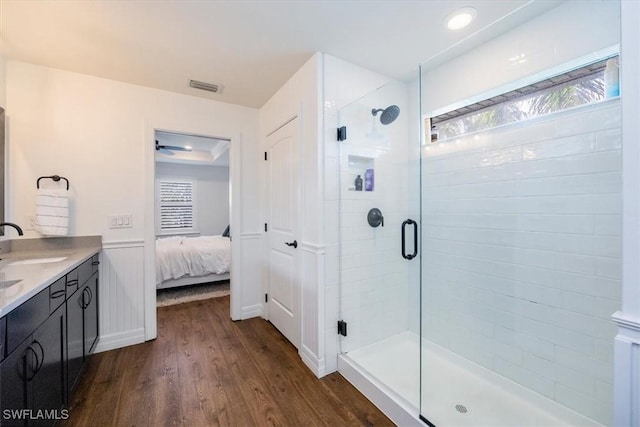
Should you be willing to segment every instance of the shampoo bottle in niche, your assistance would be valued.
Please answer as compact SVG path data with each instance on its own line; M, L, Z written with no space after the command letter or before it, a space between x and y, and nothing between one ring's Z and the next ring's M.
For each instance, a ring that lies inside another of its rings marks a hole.
M436 125L432 125L434 126L431 126L431 138L430 138L432 143L435 142L437 142L439 137L439 133L437 129Z
M367 169L365 173L364 187L365 191L373 191L374 189L374 169Z
M355 180L355 191L362 191L363 187L363 181L360 175L357 175L356 179Z

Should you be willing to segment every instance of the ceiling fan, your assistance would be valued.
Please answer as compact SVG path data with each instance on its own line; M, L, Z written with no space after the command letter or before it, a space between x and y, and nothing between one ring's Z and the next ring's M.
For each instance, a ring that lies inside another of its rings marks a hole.
M172 151L185 151L189 152L193 150L192 149L179 146L163 145L159 144L159 143L156 139L155 143L155 147L156 151L161 151L165 154L169 155L173 155L176 154Z

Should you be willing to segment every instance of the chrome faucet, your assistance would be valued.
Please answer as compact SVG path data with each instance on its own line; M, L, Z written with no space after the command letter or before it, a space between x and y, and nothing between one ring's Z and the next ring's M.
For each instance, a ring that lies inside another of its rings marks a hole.
M24 234L22 228L17 225L13 223L7 222L2 222L1 224L0 222L0 227L9 226L10 226L16 229L18 233L19 236L21 236Z

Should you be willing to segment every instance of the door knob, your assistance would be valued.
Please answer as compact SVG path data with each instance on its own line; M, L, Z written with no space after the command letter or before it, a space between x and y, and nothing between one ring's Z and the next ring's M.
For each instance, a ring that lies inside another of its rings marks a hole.
M286 245L292 247L297 248L298 245L296 240L292 241L294 242L285 242Z

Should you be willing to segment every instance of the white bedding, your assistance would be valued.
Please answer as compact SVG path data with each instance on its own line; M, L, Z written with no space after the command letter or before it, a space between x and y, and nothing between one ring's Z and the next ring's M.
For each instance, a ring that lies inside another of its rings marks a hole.
M230 241L229 237L215 236L187 237L180 236L156 239L156 281L158 285L163 281L188 276L201 276L209 274L222 274L230 271L231 258Z

